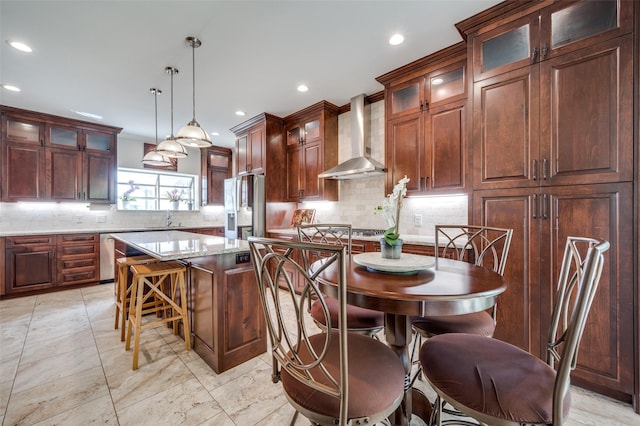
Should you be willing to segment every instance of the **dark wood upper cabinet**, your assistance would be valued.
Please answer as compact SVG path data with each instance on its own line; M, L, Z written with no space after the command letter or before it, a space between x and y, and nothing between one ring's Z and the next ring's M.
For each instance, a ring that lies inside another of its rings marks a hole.
M2 106L2 201L80 201L106 203L115 203L116 145L116 138L121 129L28 111Z
M376 79L385 85L386 112L385 161L387 168L385 191L390 193L399 180L406 175L410 180L407 185L407 195L421 195L462 192L466 189L467 161L467 118L466 47L463 42L382 76Z
M285 181L286 177L284 171L285 153L284 127L282 118L266 113L262 113L230 129L236 136L235 162L236 166L235 173L240 175L248 173L263 174L267 177L265 184L265 192L267 201L285 201Z
M286 187L287 201L297 202L326 200L331 201L338 201L338 181L325 179L319 179L318 175L324 171L338 165L338 107L325 101L322 101L284 118L286 139Z
M232 151L227 148L213 146L201 151L201 166L202 188L202 205L224 205L224 179L228 178L232 176Z
M554 3L547 1L536 2L529 5L522 4L524 10L510 17L510 21L498 26L489 25L479 29L471 42L474 74L474 82L496 75L534 64L613 38L632 32L633 26L633 2L603 0L578 2L568 1Z

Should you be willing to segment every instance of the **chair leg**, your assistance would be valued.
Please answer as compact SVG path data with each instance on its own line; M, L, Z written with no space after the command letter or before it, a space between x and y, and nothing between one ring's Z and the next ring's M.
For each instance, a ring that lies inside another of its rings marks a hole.
M142 316L144 292L145 282L146 278L140 278L137 288L137 293L135 307L135 331L133 352L133 356L132 369L135 370L138 368L138 357L139 353ZM129 320L131 324L131 315Z

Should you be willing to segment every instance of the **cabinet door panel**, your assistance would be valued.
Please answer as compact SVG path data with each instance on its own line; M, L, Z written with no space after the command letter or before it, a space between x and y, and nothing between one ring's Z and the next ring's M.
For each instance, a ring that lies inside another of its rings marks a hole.
M406 175L410 180L407 185L407 194L423 191L420 178L424 175L422 160L424 147L422 141L421 130L422 122L420 114L410 117L389 121L387 125L386 148L386 157L388 171L386 175L386 192L390 193L399 180Z
M550 112L541 116L541 160L549 160L548 179L543 175L542 185L575 184L598 182L631 181L633 177L633 158L624 152L632 153L633 135L633 116L632 39L628 38L606 42L589 49L557 57L541 64L542 110Z
M539 89L538 67L528 67L510 73L476 83L474 87L474 146L473 153L474 175L474 188L488 189L509 186L527 187L538 186L535 161L538 157L539 147L538 133Z
M48 248L36 248L28 249L22 248L6 249L6 269L5 274L6 284L6 293L10 293L48 288L54 286L56 277L55 270L56 265L55 258L55 249L52 247Z
M44 132L42 124L35 121L27 120L20 118L16 118L9 116L2 116L3 130L3 139L8 142L28 143L43 146L44 144L43 132Z
M314 145L304 145L304 191L303 195L305 199L314 198L319 198L321 194L320 187L320 181L318 178L318 174L322 172L322 161L321 144L316 144Z
M97 154L85 153L85 177L84 191L83 195L85 200L97 202L115 202L114 181L114 173L115 169L113 157Z
M429 181L425 184L429 190L448 190L463 189L465 184L465 174L464 159L466 155L465 132L465 101L430 110L426 118L426 122L427 158L431 157L431 161L426 161L426 166L431 168L427 171L426 176Z
M303 161L304 152L301 145L287 149L286 154L287 182L287 194L288 200L292 201L299 200L301 196L300 191L302 187L302 183L301 181L304 175L300 168Z
M260 173L264 171L264 166L265 134L264 127L262 125L250 130L248 137L248 143L250 147L250 162L249 167L251 172Z
M498 27L478 36L473 39L474 82L509 71L528 66L536 60L539 54L538 49L539 30L538 17L534 14Z
M607 239L612 246L605 254L604 268L585 328L581 343L577 368L572 374L572 381L578 383L576 379L624 392L629 394L633 393L632 371L633 357L633 265L630 255L633 251L632 222L623 218L633 209L632 183L583 186L570 186L549 188L548 199L548 219L543 220L542 254L543 252L542 272L541 339L546 338L552 301L560 269L565 242L568 236L581 236Z
M237 164L237 168L236 173L242 173L248 171L248 154L249 156L248 147L248 135L243 135L238 137L236 141Z
M473 224L514 229L504 274L507 284L507 290L498 298L497 323L494 337L515 345L534 354L540 354L539 332L540 328L540 287L538 263L540 259L539 242L539 225L537 206L537 189L515 189L511 190L477 191L473 194Z
M47 161L48 165L47 167L50 178L49 183L49 192L52 199L58 201L73 201L78 199L82 199L82 153L78 151L63 149L55 149L51 148L48 150Z
M18 144L10 144L4 143L2 179L2 197L3 201L39 200L45 199L45 167L44 150L38 145L33 146Z

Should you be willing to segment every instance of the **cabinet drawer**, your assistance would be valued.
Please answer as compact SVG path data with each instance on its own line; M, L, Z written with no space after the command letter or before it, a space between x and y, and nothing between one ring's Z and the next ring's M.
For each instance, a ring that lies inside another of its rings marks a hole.
M60 270L64 270L76 268L87 267L97 268L96 256L93 256L89 258L86 257L77 259L59 259L58 266Z
M58 277L58 285L66 285L75 284L85 282L99 281L97 268L91 268L86 270L76 270L60 271Z
M96 244L84 244L82 245L72 245L68 246L64 245L62 246L58 246L58 257L63 258L69 256L87 255L92 256L98 252Z
M50 245L55 245L54 236L40 235L31 235L33 236L28 236L6 237L6 244L7 248L25 246Z
M99 234L66 234L57 236L57 244L59 245L63 244L64 245L70 244L90 242L97 243L99 242Z

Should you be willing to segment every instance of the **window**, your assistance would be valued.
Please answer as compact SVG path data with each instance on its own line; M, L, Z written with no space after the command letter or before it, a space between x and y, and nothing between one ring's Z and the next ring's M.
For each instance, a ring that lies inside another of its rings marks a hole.
M197 182L199 177L194 175L134 169L118 168L117 179L118 209L131 210L195 210L199 206ZM180 200L176 203L170 203L169 194L174 194Z

